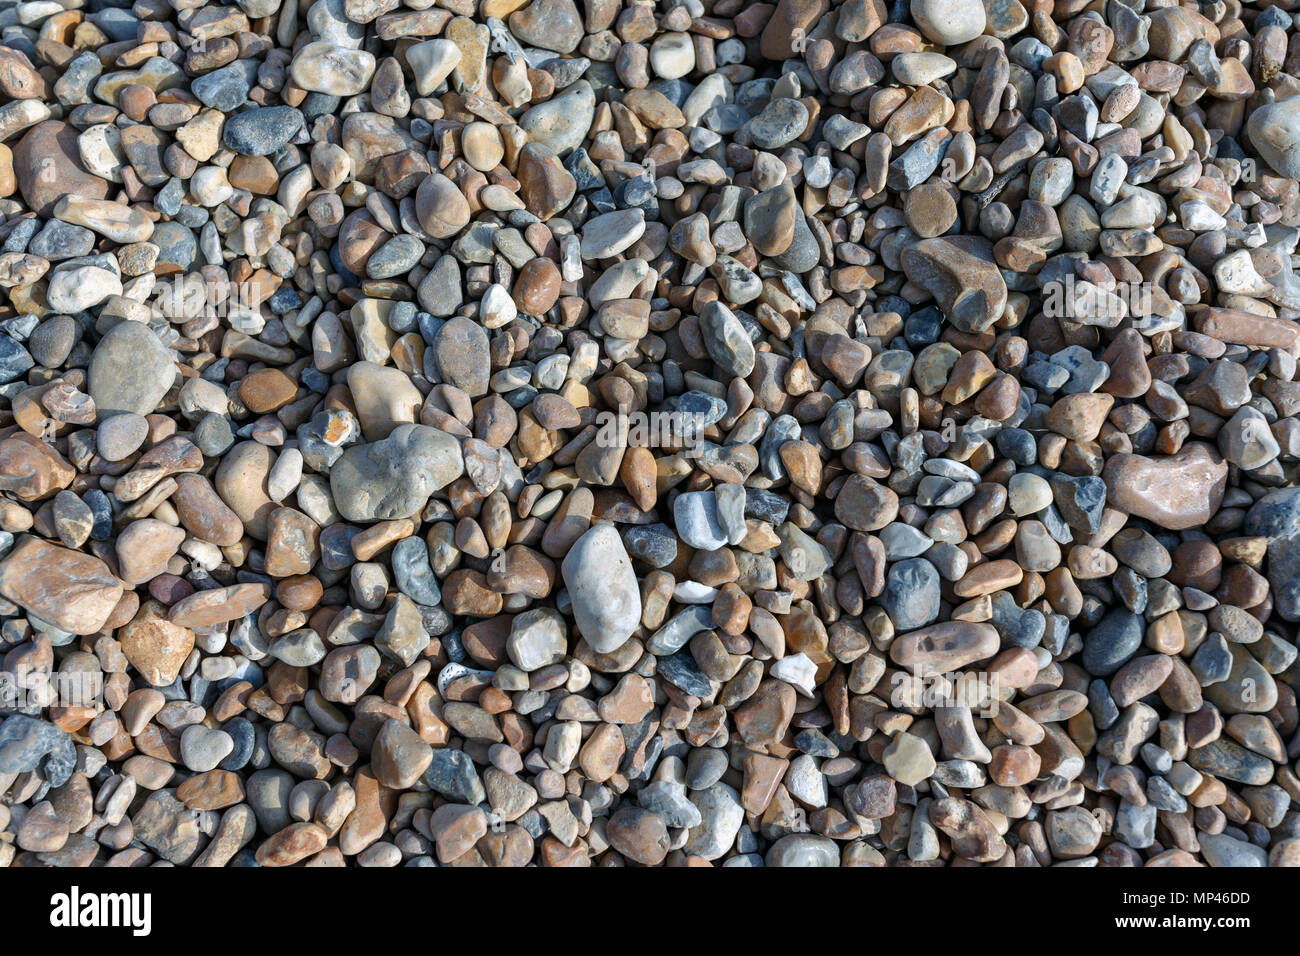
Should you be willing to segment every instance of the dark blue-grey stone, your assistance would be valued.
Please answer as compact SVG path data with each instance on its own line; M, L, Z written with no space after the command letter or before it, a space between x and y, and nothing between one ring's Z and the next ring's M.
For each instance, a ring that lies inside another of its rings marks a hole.
M99 489L89 489L82 495L82 499L91 510L93 521L90 536L93 540L102 541L107 540L111 537L113 516L111 503L107 494Z
M665 656L675 654L695 635L714 626L711 606L706 604L689 605L656 631L646 645L647 651L658 656Z
M915 142L905 152L890 163L887 174L887 184L889 188L898 191L906 191L926 181L939 168L951 140L951 136L936 145L935 140L927 136Z
M548 832L549 826L547 822L535 808L531 808L515 822L525 830L535 840L539 840Z
M728 769L727 751L713 748L697 748L690 750L686 760L686 784L692 790L704 790L718 782Z
M182 203L175 215L177 222L191 230L198 230L207 224L210 218L209 212L204 208L186 203Z
M1082 346L1069 346L1051 355L1050 362L1068 372L1068 380L1060 389L1066 394L1094 393L1109 376L1109 368L1107 364L1093 357L1091 351Z
M155 688L169 701L186 701L190 699L182 678L178 676L171 684Z
M691 390L678 397L675 410L683 414L693 416L697 430L702 430L722 419L727 414L727 404L725 400L701 391Z
M312 392L323 393L327 391L330 386L330 381L329 376L313 368L307 368L302 371L300 378L302 385Z
M160 189L155 194L154 203L160 212L170 216L177 216L184 205L184 200L186 192L184 184L179 178L173 177Z
M1119 716L1119 710L1110 693L1108 685L1105 681L1098 679L1090 683L1088 689L1088 708L1097 730L1105 730L1112 726Z
M361 533L361 529L354 526L345 526L339 532L321 536L320 544L322 556L321 560L324 567L331 570L342 570L355 562L355 557L352 551L351 543L357 534Z
M538 390L533 385L525 385L502 394L502 396L509 405L517 411L529 406L534 400L538 394Z
M1300 621L1300 488L1292 487L1271 491L1258 501L1247 514L1245 526L1246 534L1266 537L1268 541L1267 575L1272 586L1273 597L1277 613L1287 621Z
M678 549L678 540L674 531L665 524L633 526L626 531L624 539L627 550L630 556L646 563L655 568L665 568L676 560Z
M0 726L0 773L18 774L35 770L46 755L56 750L67 736L60 728L49 722L19 714L15 714L6 718Z
M212 457L220 455L229 449L234 443L234 434L228 419L214 412L209 412L203 417L195 428L194 439L196 444L205 455Z
M606 186L603 175L584 148L578 148L573 151L564 159L563 166L574 177L578 192L586 192Z
M942 329L942 316L936 308L928 307L918 311L907 318L904 325L904 337L909 346L921 348L937 341Z
M707 697L712 691L711 684L688 649L660 659L658 663L658 675L684 692L699 697Z
M246 102L251 85L244 66L245 61L238 61L194 79L191 83L191 92L206 106L228 113L233 112Z
M452 662L463 663L467 656L462 639L461 632L458 628L442 636L441 640L444 650Z
M1073 528L1093 535L1099 531L1106 501L1106 486L1104 480L1097 476L1072 477L1056 474L1050 478L1055 503L1063 519Z
M1190 663L1190 668L1203 688L1227 680L1232 669L1233 659L1226 639L1220 634L1216 632L1210 634L1197 650Z
M89 255L93 249L95 237L92 231L83 227L51 219L32 240L28 248L29 253L54 261Z
M198 244L193 232L180 222L170 221L157 223L150 241L159 246L158 264L176 266L187 271L198 256Z
M1164 777L1152 775L1148 777L1146 787L1146 794L1148 802L1158 810L1162 810L1173 813L1184 813L1187 807L1186 799L1173 788Z
M1069 373L1067 369L1047 361L1037 361L1027 365L1022 372L1022 381L1043 392L1054 393L1063 387L1069 381Z
M283 287L270 296L267 303L273 315L281 316L302 306L302 299L298 292L291 287Z
M395 302L390 310L387 322L388 326L394 331L400 333L410 332L416 328L417 316L417 310L414 302Z
M1055 504L1053 503L1039 513L1039 519L1043 524L1049 535L1055 541L1063 546L1071 544L1074 540L1073 530L1065 522Z
M1141 614L1145 611L1148 600L1148 592L1147 579L1139 575L1131 569L1126 567L1120 567L1112 578L1112 588L1123 604L1131 611L1137 614Z
M916 431L893 444L891 449L887 436L885 447L891 458L896 470L906 475L918 473L929 456L926 450L922 432Z
M418 605L422 620L422 625L427 633L434 637L440 636L451 630L454 622L449 612L441 605L434 606Z
M1133 656L1141 645L1144 633L1144 623L1142 617L1122 608L1111 609L1084 637L1081 661L1085 670L1091 675L1105 677L1112 675Z
M889 569L884 590L877 600L893 621L897 632L912 630L934 622L938 617L940 609L940 577L933 565L922 557L895 562Z
M998 591L992 598L992 611L989 623L1000 633L1003 646L1012 646L1032 649L1041 643L1046 627L1046 619L1042 613L1035 609L1021 609L1008 591Z
M45 759L41 768L41 773L49 787L56 788L63 786L71 777L76 768L77 760L76 746L70 736L64 734Z
M661 93L668 99L680 108L693 90L693 86L678 78L671 79L657 78L650 83L648 88Z
M77 636L54 626L35 617L29 616L28 620L36 632L47 637L53 646L62 647L72 643L76 640Z
M794 232L790 246L783 252L770 258L777 267L796 274L804 274L817 265L820 255L820 248L803 214L799 212L796 219Z
M237 716L226 722L221 729L232 737L234 748L219 764L220 769L230 771L239 771L247 765L252 755L256 740L255 730L251 722L245 718Z
M799 439L802 435L802 425L791 415L779 415L771 421L760 440L758 448L759 462L764 475L770 479L777 480L786 477L784 465L779 456L779 449L786 441Z
M371 255L366 265L367 277L374 279L389 279L404 275L419 262L425 251L425 246L420 239L411 235L404 234L393 237Z
M1064 648L1070 632L1070 621L1065 615L1057 614L1047 614L1045 618L1045 628L1041 644L1051 655L1059 654Z
M795 140L805 129L809 120L808 108L802 103L791 98L781 97L771 100L768 104L749 124L749 134L754 144L763 150L775 150Z
M256 615L249 614L233 622L230 627L228 639L231 645L247 656L260 656L265 654L269 643L261 633L257 625Z
M1033 435L1029 431L1019 428L1004 428L995 436L995 443L999 453L1013 461L1018 466L1022 467L1033 465L1037 459L1037 447Z
M223 142L226 147L241 155L254 156L267 156L276 152L292 140L303 127L304 119L300 111L288 105L256 108L227 117L223 132Z
M913 306L900 296L892 294L877 299L872 308L874 312L893 312L906 319L913 313Z
M1254 29L1256 33L1266 26L1274 26L1289 30L1293 23L1292 15L1288 13L1280 7L1268 7L1260 12L1254 23Z
M322 116L329 116L336 113L341 102L341 97L320 92L311 92L304 99L300 107L306 121L310 122Z
M1208 772L1217 777L1252 786L1261 786L1272 781L1275 766L1268 758L1248 750L1231 739L1221 737L1202 747L1188 750L1187 763L1197 770Z
M814 757L827 758L834 758L839 756L840 751L836 744L817 729L806 729L799 732L794 739L795 746L800 752Z
M189 695L189 700L205 709L209 709L215 701L217 692L217 685L196 673L190 680Z
M767 521L775 525L784 523L788 514L789 506L789 501L781 495L762 489L753 488L745 486L745 516Z
M654 213L654 219L658 214L658 202L655 182L646 173L628 178L617 185L613 192L613 198L618 208L641 208Z
M395 580L399 590L417 604L432 606L441 603L441 592L429 562L428 548L424 540L416 536L401 539L392 549L392 560Z
M276 769L260 769L248 777L246 784L247 802L252 807L262 831L266 833L275 833L292 823L288 810L290 794L295 783L293 776L287 770Z
M19 379L35 365L33 358L24 346L9 335L0 333L0 384L6 384Z
M453 802L475 805L485 799L484 789L472 759L462 750L440 748L434 751L433 759L423 776L423 780L430 788Z
M41 227L41 221L33 216L19 221L11 230L0 248L4 252L25 253L31 241Z
M591 60L585 57L552 57L543 62L539 68L552 75L556 90L562 90L576 82L585 75L591 66Z
M604 185L588 193L587 198L594 214L601 214L617 210L618 206L610 190Z
M114 42L118 42L137 39L139 20L129 9L123 9L131 4L107 5L87 18Z

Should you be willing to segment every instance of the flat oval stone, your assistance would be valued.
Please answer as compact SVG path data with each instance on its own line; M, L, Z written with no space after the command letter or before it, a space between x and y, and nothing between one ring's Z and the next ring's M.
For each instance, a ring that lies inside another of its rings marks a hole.
M1109 612L1085 635L1081 661L1089 674L1104 677L1112 675L1136 653L1141 644L1145 628L1141 617L1123 608L1115 608Z
M591 528L576 541L562 562L561 572L572 603L574 619L582 636L597 654L606 654L618 649L639 626L642 606L637 579L618 533L611 524L601 523Z
M909 668L913 673L940 674L960 669L970 664L993 656L999 650L1000 640L997 631L992 625L960 621L933 624L898 637L890 647L890 659L900 666Z
M470 217L469 203L456 185L444 175L434 172L425 177L416 191L416 208L422 228L433 238L451 238L466 226Z

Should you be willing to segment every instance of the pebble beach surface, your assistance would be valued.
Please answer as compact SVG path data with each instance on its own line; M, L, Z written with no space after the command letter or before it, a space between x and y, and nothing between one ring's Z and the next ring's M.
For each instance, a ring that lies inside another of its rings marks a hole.
M24 0L0 4L0 866L1300 866L1300 480L1300 37L1289 0L1273 5L1162 0Z

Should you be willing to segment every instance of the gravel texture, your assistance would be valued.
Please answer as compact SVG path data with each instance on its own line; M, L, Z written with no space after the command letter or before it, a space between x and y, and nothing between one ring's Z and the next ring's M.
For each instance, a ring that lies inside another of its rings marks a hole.
M1300 277L1300 44L1290 7L1225 0L778 0L26 0L0 4L0 866L487 866L1300 865L1296 632L1300 619Z

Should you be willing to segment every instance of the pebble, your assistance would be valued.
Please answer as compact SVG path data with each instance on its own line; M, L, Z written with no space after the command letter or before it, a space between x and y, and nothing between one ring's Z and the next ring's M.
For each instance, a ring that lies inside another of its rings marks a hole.
M247 156L266 156L274 153L294 138L303 127L304 119L301 111L287 106L255 108L227 118L222 130L222 142L227 148L240 155Z
M371 53L334 44L327 41L316 41L303 46L294 57L290 71L293 81L304 90L338 96L353 96L365 90L376 71L376 61Z
M1203 524L1213 516L1223 499L1226 479L1227 465L1217 451L1204 443L1192 442L1174 456L1150 457L1133 454L1116 455L1108 461L1102 477L1106 483L1107 499L1112 506L1171 530L1182 530Z
M1246 124L1245 133L1261 158L1272 168L1284 176L1291 178L1300 178L1300 141L1297 137L1297 112L1300 108L1300 101L1292 98L1278 102L1268 103L1253 112Z
M564 583L568 591L577 628L592 650L599 654L611 653L621 647L641 621L642 605L637 579L618 534L611 524L601 523L582 534L571 546L561 566Z
M464 473L464 462L458 443L449 434L428 426L409 424L396 427L385 439L349 447L330 470L331 492L342 517L349 521L370 522L408 518L422 510L432 493L444 487Z
M691 547L705 551L713 551L726 545L729 541L720 524L715 498L712 492L691 492L679 495L674 504L674 519L677 532L681 539Z
M911 0L910 9L912 17L927 39L942 46L954 46L971 41L984 32L986 24L985 6L976 0L954 0L942 2L938 0Z
M142 416L152 413L174 383L176 370L171 354L145 323L127 320L115 325L99 342L92 353L88 370L88 392L100 414L110 415L120 411Z
M709 787L698 790L690 795L691 802L695 805L701 816L700 823L689 829L685 851L710 862L722 857L732 845L744 821L744 811L737 791L723 783L716 783Z

